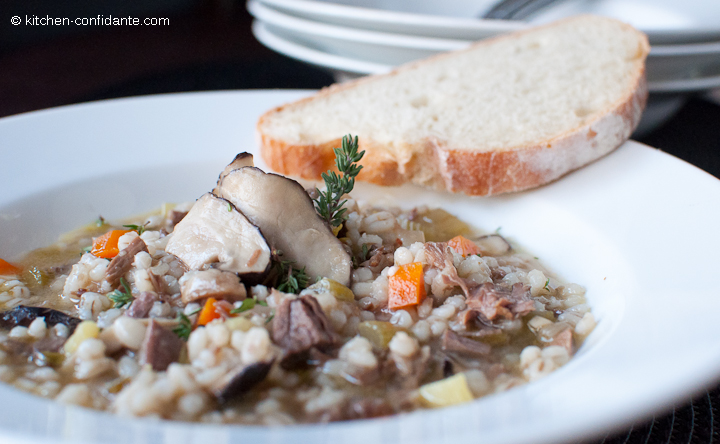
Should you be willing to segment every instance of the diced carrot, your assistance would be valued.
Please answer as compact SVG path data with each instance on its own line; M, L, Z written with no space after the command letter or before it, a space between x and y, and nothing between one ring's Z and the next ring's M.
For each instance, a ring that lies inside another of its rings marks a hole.
M95 239L93 243L93 247L91 253L97 257L102 258L114 258L119 252L118 241L121 236L129 232L131 230L113 230Z
M422 263L418 262L414 262L406 265L399 266L397 272L393 275L389 277L388 300L389 309L397 309L417 305L421 303L424 299L426 294L425 292L424 275Z
M208 298L205 303L198 317L197 324L200 325L205 325L216 319L234 317L229 311L233 309L233 305L226 301L222 300L219 301L214 298Z
M16 275L20 274L21 270L20 268L0 258L0 275Z
M212 298L208 298L205 303L198 317L197 324L200 325L205 325L215 319L219 318L221 316L216 312L215 307L216 299Z
M481 253L481 251L475 243L461 235L458 235L450 240L448 244L451 248L464 257L471 255L476 255Z

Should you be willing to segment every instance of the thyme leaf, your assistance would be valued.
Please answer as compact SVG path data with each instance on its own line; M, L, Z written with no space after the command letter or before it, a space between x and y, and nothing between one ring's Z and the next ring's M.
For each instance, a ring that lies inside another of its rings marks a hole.
M131 304L134 299L129 285L125 279L121 277L120 282L124 290L117 289L112 292L108 294L108 298L114 303L114 308L122 308L123 306Z
M122 226L126 228L127 228L138 233L138 235L142 235L146 230L145 226L147 226L149 222L146 223L142 225L128 224Z
M277 261L274 266L278 277L276 288L280 291L288 293L293 293L297 294L308 286L310 279L309 275L305 271L305 266L301 269L294 267L295 261Z
M230 311L231 314L238 314L249 310L253 308L256 304L256 300L253 298L246 298L241 304L239 307L235 308Z
M341 198L353 189L355 182L355 178L363 167L357 164L364 155L365 151L358 153L358 136L347 135L342 138L342 147L334 149L336 160L336 166L340 174L330 170L322 174L326 187L325 191L316 190L319 198L314 199L315 207L318 214L333 227L339 227L345 219L346 208L342 208L347 201Z

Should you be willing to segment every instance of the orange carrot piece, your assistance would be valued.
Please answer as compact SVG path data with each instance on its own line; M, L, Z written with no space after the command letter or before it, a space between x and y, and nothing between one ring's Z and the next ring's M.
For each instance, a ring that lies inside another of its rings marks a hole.
M198 317L197 324L203 326L209 323L213 320L219 318L221 315L216 311L215 307L216 299L211 297L207 299Z
M118 242L119 238L131 230L113 230L95 239L93 243L93 247L91 253L97 257L102 258L114 258L119 253Z
M16 275L20 274L21 270L20 268L0 258L0 275Z
M226 301L222 300L217 300L214 298L208 298L205 303L198 317L197 324L200 325L205 325L216 319L234 317L230 312L233 308L233 305Z
M449 241L448 244L454 251L460 254L464 257L471 255L476 255L481 253L481 251L475 243L461 235L458 235Z
M422 263L418 262L414 262L406 265L399 266L397 272L393 275L389 277L389 288L388 286L389 295L388 304L390 309L399 309L420 304L424 299L426 295L425 290L424 275Z

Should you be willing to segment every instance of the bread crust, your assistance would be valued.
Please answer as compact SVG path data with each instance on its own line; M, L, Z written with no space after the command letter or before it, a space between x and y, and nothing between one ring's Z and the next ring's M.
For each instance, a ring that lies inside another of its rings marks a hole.
M415 184L456 193L485 196L529 189L551 182L611 152L628 139L639 122L648 97L644 63L640 63L635 79L625 95L591 120L570 131L532 144L482 152L450 146L444 141L426 138L416 144L392 148L376 142L366 135L359 135L360 149L366 151L361 172L357 179L387 186L395 186L410 182ZM295 107L311 100L368 82L372 82L376 75L340 85L333 85L320 91L317 95L275 108L263 114L257 124L262 157L269 166L280 173L312 180L319 180L322 173L330 169L335 170L333 148L340 146L341 138L318 144L291 144L263 131L264 121L288 107ZM643 60L649 51L649 45L645 37L641 42L638 58ZM382 76L391 76L425 62L419 60ZM433 57L429 60L450 56L457 53L448 53ZM484 40L463 51L467 51L488 41ZM496 38L510 38L517 34L511 34Z

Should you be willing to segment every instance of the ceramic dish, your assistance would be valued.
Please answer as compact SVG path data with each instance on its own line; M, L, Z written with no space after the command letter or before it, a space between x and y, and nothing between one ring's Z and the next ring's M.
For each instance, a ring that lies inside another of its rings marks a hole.
M720 375L720 326L715 318L720 306L714 279L719 265L720 236L717 229L720 181L682 161L638 143L629 142L614 153L550 185L529 192L483 199L435 193L413 187L385 188L361 185L356 192L361 198L410 206L421 204L444 207L462 218L488 230L499 227L562 276L584 284L599 326L571 362L542 380L456 407L423 411L381 419L281 428L200 425L165 421L126 419L82 408L64 407L0 384L0 440L20 442L54 442L65 441L103 443L168 442L175 444L216 442L291 443L451 443L480 441L487 443L557 442L600 434L663 410L712 384ZM0 179L0 255L10 260L29 249L49 244L59 235L100 215L115 219L153 209L163 202L193 200L214 185L216 174L238 151L256 151L254 126L259 115L271 107L308 95L309 91L258 91L166 95L91 103L0 119L0 144L11 166Z
M525 22L478 19L497 1L447 0L418 0L411 2L399 0L340 0L332 1L310 0L259 0L263 3L286 13L320 22L384 32L390 32L429 37L475 40L500 32L509 32L528 26ZM630 23L647 33L652 44L668 44L702 42L720 39L720 28L718 20L720 13L720 3L697 0L682 2L671 0L605 0L597 1L576 0L560 2L555 6L540 10L529 22L534 24L547 22L577 14L594 14L611 16Z
M444 9L437 15L433 15L434 2L382 2L360 1L330 2L310 0L260 0L263 4L290 15L323 23L345 26L350 25L355 28L383 32L438 38L475 40L506 32L516 31L527 27L526 23L498 20L476 20L468 11L479 12L490 7L494 1L471 2L454 0L450 2L443 2ZM409 9L416 12L405 12Z

